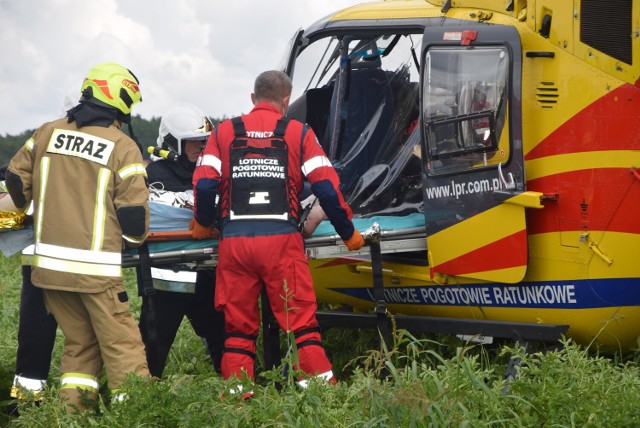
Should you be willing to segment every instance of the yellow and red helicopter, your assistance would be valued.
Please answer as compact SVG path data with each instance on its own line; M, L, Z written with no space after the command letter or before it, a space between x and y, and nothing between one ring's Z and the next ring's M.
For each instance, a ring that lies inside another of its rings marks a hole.
M367 313L384 303L383 310L415 320L433 318L432 322L466 320L479 325L486 322L493 328L519 323L543 326L568 326L567 335L582 344L594 343L621 350L636 348L640 331L640 0L597 1L593 0L387 0L360 4L337 12L296 33L282 68L292 76L294 89L289 115L309 123L340 174L344 193L360 222L381 222L380 255L350 254L337 244L331 249L324 244L335 238L310 238L309 252L318 300Z

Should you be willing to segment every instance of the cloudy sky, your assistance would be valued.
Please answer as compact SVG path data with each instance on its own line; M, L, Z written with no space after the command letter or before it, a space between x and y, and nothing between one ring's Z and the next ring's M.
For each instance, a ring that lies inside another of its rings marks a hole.
M103 62L118 62L132 70L140 80L143 102L134 108L134 113L146 118L158 117L175 102L192 102L213 117L230 116L246 112L251 108L250 95L254 78L259 72L277 66L292 35L300 27L304 28L335 10L367 0L80 0L0 0L0 135L15 135L59 116L65 95L76 88L93 65Z

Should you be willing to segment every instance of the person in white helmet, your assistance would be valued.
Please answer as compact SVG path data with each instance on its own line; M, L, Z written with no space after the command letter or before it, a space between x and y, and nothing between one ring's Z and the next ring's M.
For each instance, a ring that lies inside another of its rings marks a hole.
M206 344L215 370L219 373L224 341L224 316L214 309L215 270L175 271L169 266L164 269L155 267L151 268L151 278L155 293L150 294L144 290L143 278L139 270L138 282L143 301L139 325L146 347L148 365L152 376L161 377L164 370L169 352L179 327L184 317L188 318L195 332ZM157 145L167 158L153 157L154 161L147 166L147 173L150 186L173 192L192 191L192 176L196 165L196 161L206 142L213 128L212 123L200 108L188 103L180 103L170 108L161 118Z
M179 192L192 189L191 181L197 158L202 150L213 127L211 122L201 109L189 103L180 103L173 106L162 116L157 141L158 148L168 154L167 159L154 157L155 162L150 163L147 167L147 172L150 184L159 183L161 188L168 191Z

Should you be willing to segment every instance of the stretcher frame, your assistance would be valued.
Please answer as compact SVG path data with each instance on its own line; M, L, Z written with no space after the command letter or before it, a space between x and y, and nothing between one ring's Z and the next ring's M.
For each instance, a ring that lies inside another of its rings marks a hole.
M172 264L181 264L192 263L196 269L211 269L218 265L217 246L207 246L203 248L157 252L150 252L149 256L153 266ZM369 257L371 253L370 246L366 245L357 251L349 251L338 234L305 239L306 254L308 259L321 259L342 257L346 256L356 258ZM381 231L379 235L380 249L383 254L411 252L418 251L426 251L426 235L424 227L420 227L396 231ZM139 266L141 257L135 253L122 253L122 267L127 268ZM146 242L169 241L172 236L178 236L184 239L184 233L168 232L157 232Z

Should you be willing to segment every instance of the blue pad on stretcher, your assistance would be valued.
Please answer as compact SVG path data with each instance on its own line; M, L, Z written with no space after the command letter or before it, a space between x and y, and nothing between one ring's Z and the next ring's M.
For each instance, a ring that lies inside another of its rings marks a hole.
M189 223L194 214L192 210L153 202L149 202L151 218L150 231L181 231L188 230ZM401 230L424 226L425 222L424 213L414 213L406 216L375 216L367 218L353 218L355 228L362 232L371 226L374 222L378 222L382 231ZM205 240L173 241L162 241L148 242L149 252L160 252L180 250L205 248L217 245L218 239L209 239ZM336 235L336 231L329 221L325 220L314 230L313 237L318 237Z

